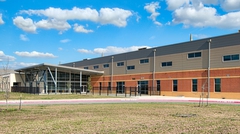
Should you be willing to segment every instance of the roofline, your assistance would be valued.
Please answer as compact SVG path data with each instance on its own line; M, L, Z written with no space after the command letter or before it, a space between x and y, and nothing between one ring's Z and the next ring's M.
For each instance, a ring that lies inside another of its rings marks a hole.
M105 71L101 71L91 70L79 68L66 66L59 65L55 65L46 63L42 63L42 64L35 65L22 68L14 70L14 71L19 72L23 72L23 70L29 69L42 66L47 66L59 68L68 69L78 71L90 72L94 73L103 74L104 72Z

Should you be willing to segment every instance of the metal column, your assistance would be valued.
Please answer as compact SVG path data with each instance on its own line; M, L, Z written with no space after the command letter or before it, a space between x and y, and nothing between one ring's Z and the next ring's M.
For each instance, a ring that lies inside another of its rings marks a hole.
M209 48L209 52L208 61L209 61L208 66L208 99L210 96L210 64L211 60L210 57L211 59L210 53L211 55L210 50L211 52L211 46L210 48L211 44L211 39L209 39L208 44Z
M154 52L153 59L153 75L152 86L152 90L153 90L155 82L155 57L156 49L154 49L153 52Z
M80 71L80 93L81 95L82 83L82 71Z
M57 92L57 68L55 68L55 95Z

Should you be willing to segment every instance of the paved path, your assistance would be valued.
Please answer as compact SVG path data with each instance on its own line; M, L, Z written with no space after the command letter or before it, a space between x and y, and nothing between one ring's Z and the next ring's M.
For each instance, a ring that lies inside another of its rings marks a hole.
M176 97L158 96L142 96L140 97L120 98L110 98L90 99L70 99L50 100L22 100L22 105L44 105L63 104L84 104L103 103L138 103L157 102L168 102L187 103L199 103L199 98L180 97ZM211 104L215 103L218 104L229 104L240 105L240 100L226 99L208 99L208 103ZM9 100L8 103L10 105L19 105L20 100ZM6 102L4 101L0 101L0 105L6 105ZM207 99L205 98L203 101L204 105L205 104L207 103Z

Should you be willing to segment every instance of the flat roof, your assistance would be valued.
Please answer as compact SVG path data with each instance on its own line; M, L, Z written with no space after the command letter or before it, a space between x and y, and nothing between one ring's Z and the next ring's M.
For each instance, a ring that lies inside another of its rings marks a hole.
M57 68L57 71L68 72L74 73L78 73L82 72L83 75L103 75L104 73L104 71L99 71L86 69L74 67L64 66L60 65L56 65L44 63L40 64L26 67L24 68L17 69L14 71L19 72L28 72L32 71L47 70L48 68L52 71L55 71L55 68Z

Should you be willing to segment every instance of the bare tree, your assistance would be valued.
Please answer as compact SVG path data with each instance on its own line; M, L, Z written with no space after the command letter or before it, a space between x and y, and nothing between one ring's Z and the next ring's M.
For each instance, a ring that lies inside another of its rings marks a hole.
M2 68L3 66L3 71L4 75L2 77L2 85L3 83L2 88L2 90L6 90L5 91L4 97L6 101L6 106L8 110L8 100L10 97L10 82L9 78L10 80L10 76L9 72L10 74L9 69L9 59L7 59L6 63L3 63Z

